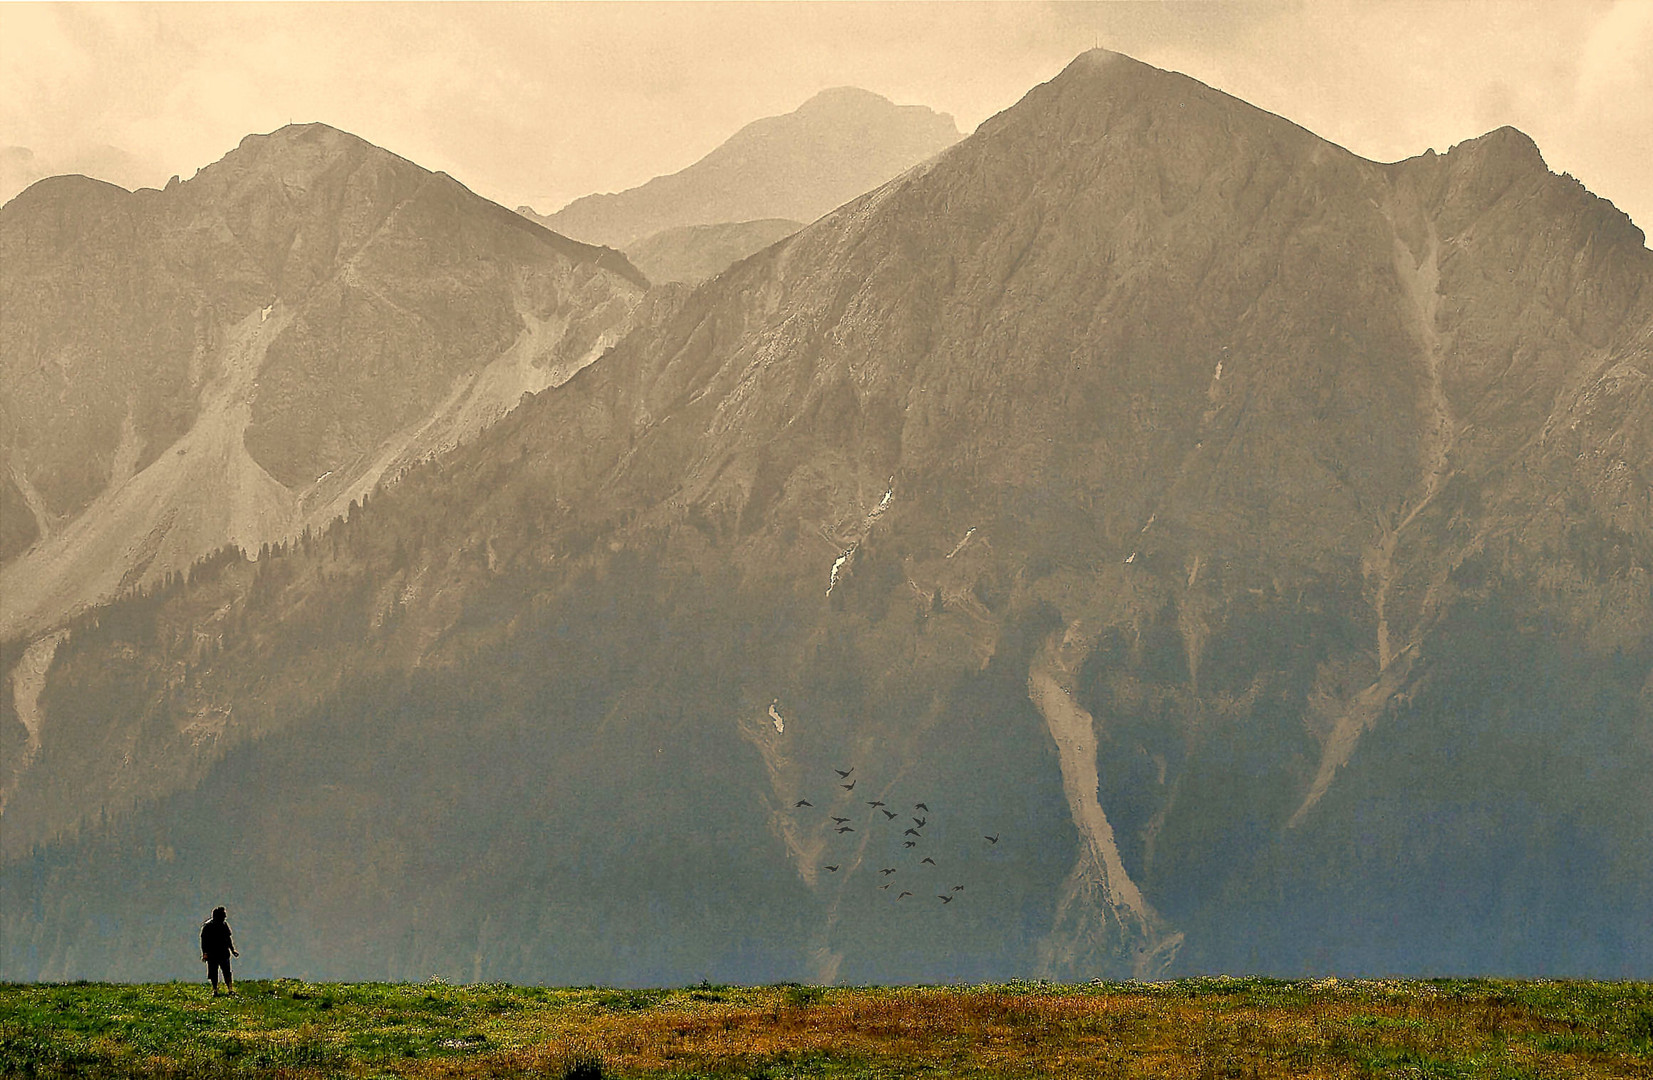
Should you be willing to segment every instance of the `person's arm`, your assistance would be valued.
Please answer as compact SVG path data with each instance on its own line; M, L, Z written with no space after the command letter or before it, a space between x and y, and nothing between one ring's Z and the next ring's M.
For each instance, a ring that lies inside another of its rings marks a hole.
M234 957L239 957L239 953L236 949L233 943L233 933L226 929L225 937L231 953Z
M205 963L209 962L208 951L208 941L207 943L208 931L204 925L201 932L201 962Z

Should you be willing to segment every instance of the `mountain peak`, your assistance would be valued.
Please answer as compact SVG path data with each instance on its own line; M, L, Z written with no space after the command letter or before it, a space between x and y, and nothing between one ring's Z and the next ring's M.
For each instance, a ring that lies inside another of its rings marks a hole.
M681 170L620 193L584 196L551 216L534 218L560 233L590 243L625 248L662 231L683 226L736 223L768 219L810 221L877 186L958 141L960 134L953 118L920 105L897 105L881 95L854 86L823 89L791 112L751 121L701 160Z
M621 256L550 233L445 177L326 124L297 124L249 137L188 181L132 192L82 176L44 179L0 213L0 294L7 316L0 356L0 412L21 418L22 435L0 447L0 501L8 520L0 539L0 634L55 626L71 612L186 567L197 557L231 542L249 549L325 520L402 467L393 463L454 445L596 357L626 327L647 280ZM133 534L150 537L142 550L127 541Z
M1476 138L1466 140L1452 147L1448 154L1464 154L1521 169L1548 169L1541 152L1535 141L1524 132L1512 126L1504 125Z
M1156 71L1160 70L1130 56L1104 47L1098 47L1079 53L1063 70L1096 70L1110 66L1120 61L1125 61L1140 68Z
M858 87L845 85L821 90L805 101L790 113L754 122L742 131L758 126L794 118L816 118L840 114L863 116L884 113L901 113L924 116L938 128L944 128L957 138L956 122L951 114L939 112L922 105L899 105L886 96Z
M975 137L995 145L1004 140L1024 145L1013 153L1039 153L1055 160L1071 154L1086 156L1123 138L1165 159L1197 187L1204 167L1213 166L1223 147L1294 147L1293 153L1312 153L1339 148L1294 123L1183 74L1154 67L1122 53L1100 48L1079 54L1053 78L1031 89L1020 101L980 124Z
M20 213L24 207L40 202L79 203L102 199L118 199L132 194L126 189L112 183L77 173L44 177L32 183L5 204L6 208L15 208Z
M320 122L289 124L265 134L249 134L231 151L218 161L201 170L202 175L229 166L246 166L256 163L275 162L285 169L302 162L312 165L324 165L345 157L382 160L424 173L428 171L394 153L351 133Z
M1186 84L1204 85L1186 75L1159 68L1123 53L1099 47L1078 54L1052 81L1057 82L1091 79L1101 77L1111 79L1136 78Z
M821 90L801 104L794 112L803 112L819 108L851 106L855 107L882 106L892 106L892 102L884 96L862 88L845 85Z

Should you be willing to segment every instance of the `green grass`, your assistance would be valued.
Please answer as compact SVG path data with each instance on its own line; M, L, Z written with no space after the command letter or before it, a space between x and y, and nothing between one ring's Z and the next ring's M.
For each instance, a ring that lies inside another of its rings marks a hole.
M1542 981L1303 982L1218 978L1172 982L1071 985L1021 982L964 987L696 987L644 990L428 984L314 984L293 980L242 982L235 997L214 998L203 984L0 984L0 1075L8 1077L460 1077L464 1076L818 1078L1119 1076L1211 1078L1322 1077L1445 1078L1653 1077L1653 984Z

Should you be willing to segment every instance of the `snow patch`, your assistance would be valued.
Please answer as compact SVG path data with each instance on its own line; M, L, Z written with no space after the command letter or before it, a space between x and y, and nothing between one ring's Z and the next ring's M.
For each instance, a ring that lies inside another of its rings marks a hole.
M890 479L887 489L876 508L868 514L868 519L869 523L882 515L891 503L893 499L893 485L894 481L893 476Z
M774 726L776 733L780 734L784 733L785 727L784 719L778 710L778 699L774 699L768 709L768 714Z
M829 582L825 596L830 597L832 591L838 582L841 570L853 554L855 550L854 545L837 557L833 564L829 576Z
M952 551L945 558L950 559L957 555L966 545L970 540L976 531L976 527L971 527L964 535Z

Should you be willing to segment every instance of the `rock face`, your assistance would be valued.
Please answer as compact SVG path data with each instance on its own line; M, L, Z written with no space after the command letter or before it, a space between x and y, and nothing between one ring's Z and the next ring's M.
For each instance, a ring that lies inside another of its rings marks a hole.
M606 359L376 499L351 521L255 565L232 560L75 628L35 693L45 723L0 719L40 748L6 811L2 961L6 978L188 974L190 952L155 931L223 900L261 933L251 965L292 974L653 983L702 979L871 981L1232 971L1649 975L1653 956L1653 261L1640 232L1509 129L1396 165L1373 164L1193 80L1094 51L949 151L693 290L661 290Z
M685 226L752 222L765 218L809 222L955 143L960 136L952 118L921 106L898 106L869 91L846 87L820 92L791 113L754 121L692 166L621 193L586 195L548 217L536 215L526 206L520 211L563 235L624 250L664 230Z
M74 175L40 181L0 209L0 418L0 502L6 521L0 536L0 637L45 633L70 613L180 570L228 542L250 549L324 522L411 463L473 435L529 393L563 381L624 331L645 281L622 257L558 237L472 194L459 184L322 124L255 136L190 181L135 193Z
M716 275L735 263L798 231L802 226L801 222L784 219L764 219L738 223L684 226L668 229L635 243L625 251L627 256L654 284L676 283L696 285Z

